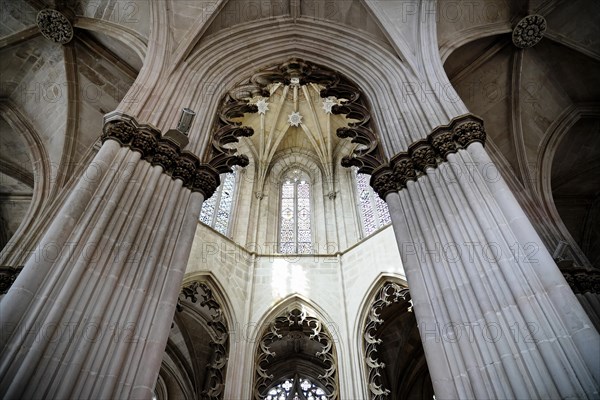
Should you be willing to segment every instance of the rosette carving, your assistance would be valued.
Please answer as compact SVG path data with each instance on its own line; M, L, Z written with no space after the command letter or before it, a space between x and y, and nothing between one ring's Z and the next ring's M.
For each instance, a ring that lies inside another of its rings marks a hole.
M519 21L513 30L512 37L514 45L520 48L527 48L532 47L541 41L547 28L547 24L545 18L540 15L535 14L533 15L528 15Z
M36 21L38 28L44 37L56 43L63 44L69 43L73 38L74 30L73 32L73 27L67 16L57 10L49 9L43 9L37 14Z

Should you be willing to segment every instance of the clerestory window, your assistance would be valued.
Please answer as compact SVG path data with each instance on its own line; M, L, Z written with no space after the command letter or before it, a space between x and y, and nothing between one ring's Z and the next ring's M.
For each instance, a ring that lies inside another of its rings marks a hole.
M377 230L391 223L391 219L387 205L373 190L369 183L370 175L358 173L357 168L353 168L357 195L357 202L363 235L363 237L367 237Z
M280 198L279 252L285 254L308 254L312 252L311 208L311 187L308 175L303 171L294 167L285 174L281 185Z
M199 218L201 222L212 227L217 231L224 235L228 236L229 222L231 217L234 193L236 182L236 172L234 168L233 173L221 174L221 184L212 196L208 199L204 201Z

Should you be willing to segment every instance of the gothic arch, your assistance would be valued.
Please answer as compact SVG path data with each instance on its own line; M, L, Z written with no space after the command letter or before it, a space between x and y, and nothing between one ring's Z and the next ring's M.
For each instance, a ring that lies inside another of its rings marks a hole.
M433 393L421 342L420 336L412 310L413 306L406 281L396 274L381 274L371 286L360 307L359 318L356 323L357 331L357 353L361 355L361 367L362 375L367 383L367 398L378 400L387 399L429 398ZM390 345L385 341L391 340L398 342Z
M185 279L179 298L161 369L162 377L166 389L172 395L185 394L186 398L190 396L216 400L223 398L230 343L229 334L231 319L223 292L214 279L208 274L193 274Z
M21 233L31 230L35 225L40 223L39 219L44 204L49 192L51 184L51 168L48 155L41 138L24 115L20 113L14 105L9 100L0 101L0 116L6 121L13 131L25 141L30 159L33 163L33 193L30 206L25 218L13 236L16 240L20 240ZM2 264L11 265L16 265L20 260L15 260L15 257L21 256L10 249L4 249L2 252ZM19 246L15 243L14 249Z
M536 165L536 180L538 184L536 188L543 200L543 206L564 239L568 242L577 258L578 261L588 266L589 262L582 250L569 231L557 209L551 187L552 167L555 155L563 140L567 134L580 120L588 118L600 118L600 104L596 103L591 103L587 104L578 104L565 109L547 129L541 142Z
M322 312L311 306L311 302L302 296L294 294L281 301L269 311L263 317L253 333L255 346L253 350L254 364L252 395L257 400L265 397L267 390L280 381L287 378L301 377L308 378L325 390L328 399L339 399L339 388L338 367L336 344L338 340L337 334L331 332L331 320L324 316Z
M410 81L419 82L418 76L389 49L365 36L340 27L327 25L319 21L303 21L296 24L282 24L272 21L258 21L249 25L217 33L198 45L183 64L173 71L173 78L162 91L164 96L173 95L171 103L187 104L200 112L198 124L190 136L192 151L197 152L207 146L209 140L196 133L209 131L217 109L219 100L228 88L235 86L238 76L250 76L261 66L275 65L294 56L316 64L327 66L338 71L359 86L368 98L380 131L386 154L391 155L422 137L434 127L444 123L457 114L466 112L463 108L457 111L457 105L445 102L434 105L401 96L402 82ZM160 96L130 105L133 113L139 113L140 117L161 126L173 126L179 114L167 104L149 104L159 101ZM371 56L368 60L361 56L365 48L369 48ZM144 110L154 109L152 115ZM365 61L357 64L357 58ZM401 112L407 109L417 112ZM438 107L442 112L433 111ZM274 37L273 28L278 33ZM375 97L374 93L382 94Z

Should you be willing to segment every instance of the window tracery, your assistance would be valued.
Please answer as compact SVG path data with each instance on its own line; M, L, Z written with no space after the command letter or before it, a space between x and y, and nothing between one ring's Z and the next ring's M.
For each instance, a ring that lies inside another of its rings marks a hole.
M221 175L221 184L212 196L204 201L199 218L202 223L212 227L217 231L224 235L228 235L229 221L231 217L236 179L236 169L233 169L233 172Z
M280 198L279 252L285 254L306 254L311 253L312 249L311 210L311 185L307 174L303 171L294 167L285 174L281 185Z
M353 171L357 194L357 201L362 229L364 237L368 236L377 230L391 223L391 219L387 205L373 190L369 183L370 179L370 175L359 173L357 168L353 168Z
M307 378L299 378L296 376L293 378L284 380L267 391L267 395L265 396L265 400L327 400L327 396L325 390Z

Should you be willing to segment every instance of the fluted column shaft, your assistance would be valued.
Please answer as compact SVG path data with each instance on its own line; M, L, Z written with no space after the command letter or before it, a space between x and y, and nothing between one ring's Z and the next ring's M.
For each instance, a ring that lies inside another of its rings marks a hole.
M35 398L151 398L161 363L203 200L218 184L218 170L200 163L191 153L182 152L176 142L161 138L160 132L148 126L141 126L131 118L112 121L109 130L105 126L104 144L79 181L25 265L22 272L0 304L2 327L0 349L0 397L8 399Z
M471 118L434 131L427 141L419 142L392 160L390 166L375 171L371 182L388 203L398 245L403 261L427 360L437 398L593 398L599 395L600 337L537 234L481 145L485 137L480 120Z

